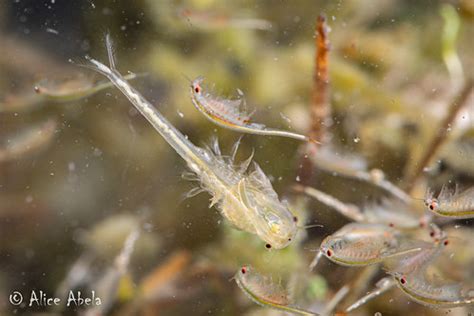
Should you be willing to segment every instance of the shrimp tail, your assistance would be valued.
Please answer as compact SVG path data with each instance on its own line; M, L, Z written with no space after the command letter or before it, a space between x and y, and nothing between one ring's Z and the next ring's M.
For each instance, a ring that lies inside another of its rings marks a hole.
M113 71L116 71L117 70L115 60L115 52L112 38L111 37L110 33L107 33L105 38L106 42L106 48L107 50L110 67Z

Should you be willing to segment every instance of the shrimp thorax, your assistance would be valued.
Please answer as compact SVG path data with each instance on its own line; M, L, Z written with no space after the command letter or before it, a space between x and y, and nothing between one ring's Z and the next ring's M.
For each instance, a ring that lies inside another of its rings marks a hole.
M212 173L202 169L195 171L201 183L201 187L212 195L211 205L217 205L222 214L235 226L240 229L257 235L266 242L268 249L272 247L278 249L286 247L293 239L297 231L297 227L293 215L289 210L286 204L280 201L268 178L257 164L253 162L253 171L247 172L252 156L240 164L235 164L235 159L236 146L234 146L231 156L223 156L216 141L214 141L212 146L206 149L202 149L202 155L212 167Z

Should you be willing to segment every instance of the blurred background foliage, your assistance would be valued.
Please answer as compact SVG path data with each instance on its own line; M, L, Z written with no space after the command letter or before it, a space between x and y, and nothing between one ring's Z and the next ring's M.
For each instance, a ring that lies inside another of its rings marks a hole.
M209 123L190 103L188 79L202 74L222 96L237 96L237 89L243 90L248 104L256 110L255 121L304 133L308 129L314 59L314 27L317 15L324 13L329 23L331 103L333 111L332 142L340 153L357 153L366 159L370 168L379 168L396 184L409 172L459 88L459 81L447 69L443 56L443 26L442 8L447 5L455 9L454 19L459 19L460 28L453 45L466 76L471 76L474 68L474 7L471 1L405 1L387 0L307 1L101 0L65 1L7 0L0 4L0 314L14 313L7 296L14 289L24 291L37 289L63 296L64 289L109 289L100 293L110 301L99 309L16 308L17 313L43 312L158 315L271 315L279 313L258 307L244 297L230 279L240 265L249 263L289 284L298 303L318 309L342 286L358 278L360 271L325 263L317 273L309 273L307 267L322 238L347 223L344 218L316 202L292 204L292 209L309 223L319 222L323 227L299 233L300 240L285 250L268 252L257 238L229 227L215 209L209 209L207 193L185 200L183 195L196 185L180 178L186 165L120 93L113 89L71 100L48 98L34 92L36 87L60 93L65 81L80 87L100 81L89 72L67 62L80 59L87 54L105 61L104 34L110 32L115 42L119 70L140 74L132 82L173 124L199 146L217 134L225 153L240 135ZM451 137L427 175L428 182L435 187L449 181L471 186L474 181L474 107L471 99L454 124ZM299 143L288 139L245 135L238 157L244 159L255 149L255 159L273 180L273 185L282 198L293 201L291 186L295 182ZM381 193L354 181L318 172L312 184L344 201L359 205L381 197ZM384 315L445 315L445 310L431 310L410 302L395 289L354 314L371 315L379 310ZM143 227L126 272L117 276L113 282L106 278L131 231L138 226ZM473 253L463 248L458 277L473 280ZM66 277L74 266L84 271L83 277L73 282ZM470 222L463 220L461 238L471 240ZM252 19L260 22L257 29L247 26ZM463 309L451 311L451 315L465 315Z

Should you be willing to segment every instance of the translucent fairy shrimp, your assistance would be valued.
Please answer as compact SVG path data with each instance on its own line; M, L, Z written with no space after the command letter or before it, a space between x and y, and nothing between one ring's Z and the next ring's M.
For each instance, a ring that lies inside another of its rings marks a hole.
M89 63L85 66L105 76L120 90L155 129L186 162L190 170L199 179L201 187L212 195L211 206L216 205L224 217L236 227L258 236L267 243L267 248L281 249L287 246L294 238L298 229L293 215L285 204L280 201L268 178L255 162L251 173L246 170L250 163L250 158L239 166L234 163L233 155L229 157L221 155L219 147L215 144L210 148L201 148L194 145L179 131L149 102L134 88L127 81L116 69L111 40L107 35L106 40L110 64L109 67L92 58L88 58Z
M409 195L394 184L385 178L385 174L382 170L376 169L368 170L366 161L360 156L348 153L339 154L334 148L326 146L321 148L318 152L311 156L311 159L318 168L339 176L355 179L359 181L368 183L388 193L406 203L410 203L412 199Z
M467 288L459 283L450 283L444 284L441 282L428 279L426 275L418 273L414 273L406 275L397 272L392 274L397 283L398 287L411 299L421 304L434 307L454 308L455 307L474 304L474 288Z
M270 277L258 273L253 267L247 265L244 266L235 274L234 279L241 290L253 301L259 305L270 308L299 315L317 315L319 314L304 310L291 304L287 291L279 284L275 284Z
M364 266L378 263L390 258L406 255L421 250L418 248L401 249L399 240L398 239L399 235L398 231L388 226L379 224L352 223L345 226L334 234L325 238L321 244L319 251L310 267L313 269L323 254L330 260L338 264L348 266Z
M317 141L307 136L287 131L269 128L262 124L255 123L251 122L251 117L253 113L248 113L245 109L245 102L242 96L237 99L225 99L215 96L210 93L205 91L202 85L204 78L199 77L192 81L190 86L191 98L194 105L202 114L212 122L225 128L244 133L262 135L286 137L308 142L318 143Z
M34 87L34 91L40 96L48 100L58 102L68 102L78 100L92 95L102 90L112 87L114 85L110 82L94 82L91 78L87 78L83 76L79 76L76 78L69 78L71 79L53 81L44 79L37 83ZM132 80L138 76L132 73L123 77L127 80Z
M431 212L441 216L459 219L466 218L474 218L474 187L472 187L460 193L459 193L457 187L454 192L450 191L446 186L444 186L438 196L434 197L433 191L428 191L426 196L424 202Z
M363 208L363 212L366 222L384 224L400 229L409 229L418 228L422 219L421 216L416 216L416 215L409 205L397 199L392 199L384 198L378 203L373 202L368 204Z
M428 266L430 264L436 259L449 244L449 240L445 232L440 229L435 224L431 224L429 235L433 241L429 242L416 240L407 241L407 247L417 248L421 250L408 256L394 259L395 262L386 261L386 270L390 273L410 274L424 272Z
M272 25L269 21L261 19L236 17L230 16L223 13L215 12L195 11L187 8L183 8L178 11L178 17L185 19L193 26L206 30L212 30L226 28L248 29L263 30L271 30Z

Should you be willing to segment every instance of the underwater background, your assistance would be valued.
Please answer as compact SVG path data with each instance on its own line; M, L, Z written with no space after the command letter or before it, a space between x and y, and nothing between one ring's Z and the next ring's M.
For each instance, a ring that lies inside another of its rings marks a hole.
M301 187L313 187L358 210L393 198L394 191L378 184L386 179L410 198L407 208L418 219L430 213L422 201L428 188L439 192L443 186L469 188L474 184L474 100L473 87L474 51L474 3L468 0L438 1L381 0L311 1L119 0L1 0L0 9L0 315L287 315L280 310L258 305L246 296L233 279L242 266L250 265L286 290L295 305L321 314L340 289L348 290L328 314L341 315L467 315L474 311L473 305L451 308L429 307L416 303L396 287L347 314L345 309L375 287L376 282L386 276L386 268L380 263L363 267L343 267L324 258L312 272L309 267L323 239L355 219L335 211L329 204L304 194ZM114 42L117 67L130 83L195 145L204 147L217 137L224 156L242 136L237 161L253 156L298 221L297 237L284 250L268 249L256 235L234 228L211 203L207 192L192 196L200 182L186 180L186 164L132 105L108 80L81 66L87 55L106 63L105 35L109 33ZM322 142L309 151L305 142L283 137L243 134L212 123L195 108L190 97L190 80L202 75L213 94L229 100L244 96L254 121L276 128L311 135ZM430 267L438 277L474 288L473 220L435 217L431 219L450 237L450 245ZM403 234L413 239L428 239L427 231L419 227ZM29 299L41 291L49 298L61 298L61 304ZM92 300L65 306L71 292ZM313 161L311 156L326 152L329 158ZM347 174L337 168L365 171ZM17 305L17 292L24 298Z

